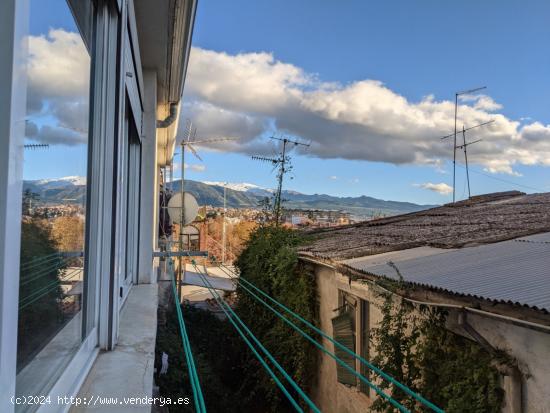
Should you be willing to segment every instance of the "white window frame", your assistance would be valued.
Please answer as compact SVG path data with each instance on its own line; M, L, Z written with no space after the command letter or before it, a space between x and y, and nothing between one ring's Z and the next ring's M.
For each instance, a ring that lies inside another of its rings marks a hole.
M54 399L57 395L76 395L100 349L109 350L115 346L118 333L119 310L123 302L119 294L119 274L117 266L122 258L118 246L119 239L126 239L125 233L116 230L117 225L126 214L117 199L120 189L119 175L121 162L126 162L126 157L120 156L121 128L126 92L133 97L132 111L139 137L141 142L143 109L142 103L143 85L132 0L86 0L95 4L90 95L90 125L89 140L85 269L86 277L84 292L88 295L83 307L83 343L49 393ZM26 50L24 41L28 35L29 0L1 0L0 7L0 77L3 81L0 85L0 130L2 138L0 158L0 412L14 412L14 406L10 397L15 396L18 310L20 240L21 236L21 203L23 176L23 152L26 106L26 81L24 73ZM126 76L125 54L128 48L133 48L130 54L134 76ZM131 280L137 283L137 237L131 251L135 265ZM38 411L59 411L60 406L55 403L41 407ZM134 176L133 188L140 188L140 170ZM138 154L134 157L140 167L142 157ZM138 209L134 215L138 226L140 213Z
M113 295L114 291L112 249L113 233L111 229L114 183L113 168L115 156L117 99L117 93L120 76L115 69L120 61L118 27L120 19L118 2L114 0L96 0L95 4L94 35L91 77L90 131L88 165L86 252L86 281L85 290L87 296L83 309L83 341L79 349L52 388L49 394L53 399L58 395L75 395L93 363L100 347L108 350L114 345L116 334L114 326L118 320L118 305L114 305ZM3 0L0 4L0 76L3 80L0 86L0 130L2 138L0 154L0 399L0 412L14 412L14 407L11 398L15 395L18 311L20 241L21 237L21 203L23 176L23 153L26 104L26 83L24 64L26 56L25 40L28 35L29 0ZM57 403L40 407L39 411L61 411Z
M128 158L131 154L126 122L134 120L139 142L141 143L143 112L142 98L143 94L142 83L143 85L135 18L132 0L123 3L121 18L121 33L123 33L120 46L121 66L121 85L119 98L119 111L117 156L116 203L115 213L116 230L115 259L113 283L117 283L116 290L118 294L116 301L118 305L113 308L113 318L116 318L115 329L112 335L114 344L118 335L118 316L116 312L120 311L126 300L133 284L137 283L138 279L137 248L138 248L139 202L134 202L138 210L128 216L128 188L140 188L141 156L136 156L133 160L137 162L137 170L132 173L128 170ZM127 225L128 221L132 233L133 245L127 245ZM125 112L127 103L130 115L128 120L125 119ZM127 264L128 254L130 254L130 262L134 264L128 268Z
M26 80L24 73L24 63L27 53L25 38L28 33L29 5L28 0L2 0L0 4L0 75L0 150L0 412L14 412L14 406L11 402L11 397L15 395L15 390L18 314L21 223L21 208L24 136L25 131L26 97Z

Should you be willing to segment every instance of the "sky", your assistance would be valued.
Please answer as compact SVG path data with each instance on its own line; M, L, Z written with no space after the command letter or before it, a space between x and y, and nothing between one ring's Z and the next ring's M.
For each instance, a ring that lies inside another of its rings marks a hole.
M449 202L452 196L452 143L438 138L453 132L454 92L487 85L481 94L464 96L459 103L459 129L492 120L493 124L468 132L467 140L483 139L469 147L472 194L514 189L530 192L550 190L550 116L547 111L550 105L549 1L465 1L461 2L417 1L243 1L199 0L181 116L192 120L200 139L230 138L234 140L198 148L204 163L187 154L187 178L208 181L248 182L267 187L275 186L275 174L270 166L250 159L252 155L276 156L278 148L269 136L288 137L312 144L308 149L297 148L291 152L293 168L284 187L306 193L325 193L341 196L373 196L378 198L430 204ZM59 7L44 7L44 2L31 2L31 66L35 70L29 93L32 102L42 102L35 128L28 133L37 142L57 140L57 144L48 151L48 161L36 152L26 154L25 176L31 179L44 174L43 162L54 177L85 174L85 158L81 133L73 129L85 121L86 84L86 50L70 34L76 30L62 0L46 0ZM65 80L52 90L52 80L40 78L41 68L61 51L83 75L67 86L62 70L57 77ZM467 195L462 152L458 152L456 193L459 199ZM73 126L61 131L58 125Z

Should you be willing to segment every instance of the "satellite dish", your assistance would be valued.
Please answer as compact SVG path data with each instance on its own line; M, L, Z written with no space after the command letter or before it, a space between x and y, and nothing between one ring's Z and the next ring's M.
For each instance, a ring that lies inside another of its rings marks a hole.
M194 196L187 192L184 192L184 209L183 213L184 221L184 226L194 221L197 216L199 208L197 201ZM167 208L169 216L173 223L180 224L182 201L182 195L180 191L173 196L169 200Z

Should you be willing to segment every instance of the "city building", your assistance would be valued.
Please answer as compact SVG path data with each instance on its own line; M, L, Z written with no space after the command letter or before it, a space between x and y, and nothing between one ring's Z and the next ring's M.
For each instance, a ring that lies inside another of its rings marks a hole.
M307 225L324 227L329 226L345 225L350 223L350 213L340 210L314 209L299 209L285 208L283 211L283 218L284 222L292 225L293 226L303 226Z
M157 305L157 271L153 254L158 246L160 169L173 160L197 0L3 0L0 4L0 246L0 411L65 411L76 408L63 397L152 397ZM84 179L86 196L79 200L60 198L68 207L45 208L44 204L22 211L24 180L54 177L73 164ZM63 229L81 239L76 253L61 249L51 238L54 217L79 213L82 225ZM132 411L150 411L152 405L133 402ZM26 142L45 144L32 152L25 149ZM127 410L127 406L103 406L104 411ZM28 396L38 397L31 406Z
M317 282L320 328L342 341L348 336L352 350L371 361L375 354L369 333L381 323L381 293L385 293L384 281L401 282L394 297L407 301L416 307L439 308L448 312L445 328L478 344L490 354L504 354L510 362L506 364L496 362L504 395L503 412L549 412L550 396L547 383L550 378L550 285L549 281L550 255L550 193L527 195L515 192L486 195L424 211L335 228L322 229L315 232L315 241L302 250L301 259L312 266ZM376 397L374 391L338 367L335 361L325 354L321 354L314 400L322 411L362 412L367 410ZM366 374L365 367L352 359L348 362L362 374ZM352 320L347 327L340 322L344 312ZM323 345L331 349L333 344L323 338Z

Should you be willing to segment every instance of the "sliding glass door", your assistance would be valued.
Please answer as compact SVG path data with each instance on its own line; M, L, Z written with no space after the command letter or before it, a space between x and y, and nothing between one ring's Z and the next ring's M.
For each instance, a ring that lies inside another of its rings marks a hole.
M72 9L65 0L30 0L29 52L26 61L28 78L26 122L24 154L20 257L16 395L47 395L81 346L85 336L87 318L82 315L88 297L84 288L87 272L84 265L87 211L89 113L93 12L93 2L82 1L78 10ZM17 405L16 410L34 410L32 406Z

